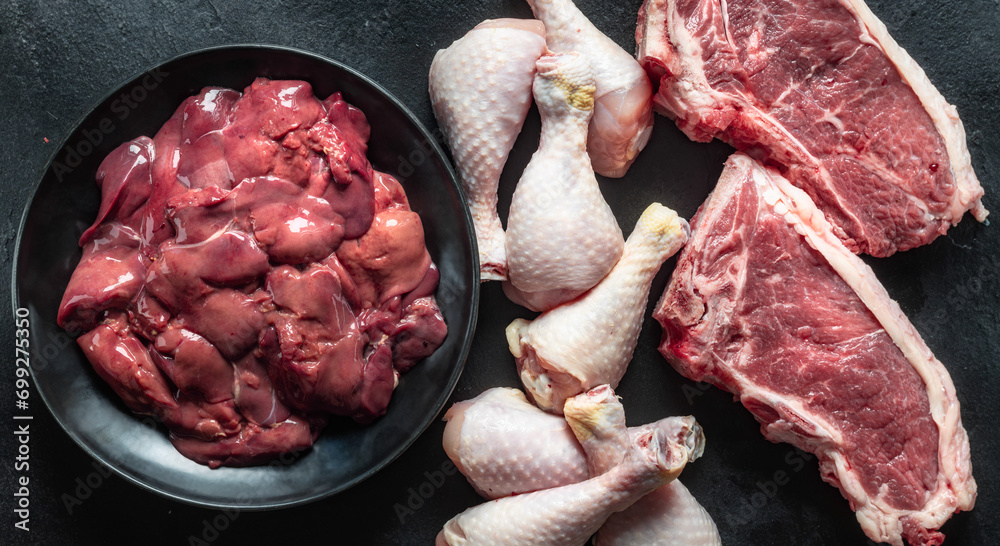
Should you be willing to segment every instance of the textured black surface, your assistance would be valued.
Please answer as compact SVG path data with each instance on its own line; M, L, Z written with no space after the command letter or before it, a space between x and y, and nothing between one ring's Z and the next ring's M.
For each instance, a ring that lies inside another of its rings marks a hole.
M522 0L456 3L435 1L252 2L194 1L162 2L13 2L0 5L0 118L3 122L0 144L0 264L9 276L17 224L31 188L53 150L91 106L120 83L177 54L212 45L255 42L294 46L338 59L375 79L409 106L430 129L435 126L425 88L432 55L484 18L531 15ZM219 544L296 543L321 540L336 544L428 544L446 519L479 500L461 476L453 473L440 446L441 423L434 424L405 454L373 478L341 495L305 506L273 512L222 512L196 508L158 497L100 469L56 424L37 398L31 399L30 532L13 528L16 486L14 420L14 319L9 314L0 321L0 409L0 544ZM684 471L682 479L717 520L725 544L865 544L865 540L844 498L819 478L815 461L762 438L752 417L721 390L703 388L676 375L656 352L660 326L647 320L634 360L619 389L631 423L642 423L667 415L694 414L706 429L709 444L704 458ZM1000 535L998 466L1000 453L994 418L1000 411L1000 254L1000 226L979 226L970 217L934 244L883 260L868 260L954 378L971 442L974 471L980 490L976 510L954 516L944 528L949 544L993 544ZM878 1L869 5L963 117L975 169L987 191L986 208L998 208L1000 165L1000 35L1000 5L994 0ZM624 180L601 182L623 228L629 230L647 203L660 200L688 218L710 189L729 150L721 144L692 144L664 118L658 118L652 141ZM502 330L512 319L526 314L504 302L497 284L486 284L472 356L453 398L460 401L495 385L517 385ZM631 50L638 0L620 3L580 0L579 7L620 44ZM503 213L519 172L537 143L538 115L533 110L502 181ZM651 307L665 285L672 260L654 283ZM10 310L9 291L0 291L0 304Z

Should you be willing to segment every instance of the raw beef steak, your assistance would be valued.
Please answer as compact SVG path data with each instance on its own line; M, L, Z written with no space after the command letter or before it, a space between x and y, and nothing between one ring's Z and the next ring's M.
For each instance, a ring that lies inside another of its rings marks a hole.
M716 137L770 165L779 166L786 178L809 194L834 225L834 232L852 252L885 256L928 243L960 221L967 209L981 222L988 215L980 200L983 192L971 165L963 127L955 108L946 102L913 59L898 46L862 0L646 0L639 14L637 36L639 61L659 88L653 102L658 112L672 118L691 139L704 142Z
M939 544L944 536L936 530L957 510L971 510L976 496L966 431L962 428L958 402L950 376L866 265L833 235L831 227L809 197L773 170L738 152L730 158L714 191L692 220L693 238L683 250L669 284L653 315L664 327L660 352L685 376L730 390L760 421L763 434L770 440L787 442L818 455L823 479L838 487L851 504L866 534L874 540L900 545L904 538L913 545Z

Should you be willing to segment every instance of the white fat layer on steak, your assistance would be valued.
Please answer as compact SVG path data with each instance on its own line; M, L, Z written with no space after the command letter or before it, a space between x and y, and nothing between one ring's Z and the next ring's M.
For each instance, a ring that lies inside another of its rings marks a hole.
M658 93L653 96L654 106L659 113L673 119L679 111L697 111L721 108L723 104L731 102L731 98L712 89L705 74L703 64L699 61L703 55L703 49L686 28L684 19L664 0L651 0L646 2L647 18L639 21L640 29L644 28L643 35L637 46L637 59L652 58L666 60L670 66L665 67L672 73L685 75L680 77L674 94L668 96ZM674 39L673 47L678 50L679 55L674 55L670 44L662 39L663 28L667 30ZM694 139L708 142L711 138L697 138L693 135L687 135Z

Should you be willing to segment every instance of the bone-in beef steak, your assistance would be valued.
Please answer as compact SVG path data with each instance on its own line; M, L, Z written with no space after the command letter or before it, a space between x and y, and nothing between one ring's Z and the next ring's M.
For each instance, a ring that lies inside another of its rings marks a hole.
M886 29L861 0L647 0L639 14L637 37L639 59L659 89L654 101L657 111L672 118L691 139L703 141L719 138L762 161L780 168L788 180L808 193L834 225L834 233L853 251L882 256L928 243L960 221L967 209L982 222L987 213L980 200L983 192L970 163L963 126L954 107L947 103L912 58L892 40Z
M877 280L869 267L844 247L808 196L771 169L740 153L730 157L716 188L692 220L693 232L653 316L665 327L660 350L682 375L730 390L760 421L765 436L817 454L824 479L837 487L849 499L865 532L874 540L901 544L904 537L912 544L938 544L943 537L937 530L955 511L972 509L977 488L971 474L968 438L962 426L954 387L948 374Z

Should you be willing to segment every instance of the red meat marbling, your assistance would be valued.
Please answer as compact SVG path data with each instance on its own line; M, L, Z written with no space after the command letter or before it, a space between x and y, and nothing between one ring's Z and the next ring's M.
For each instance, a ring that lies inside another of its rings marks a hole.
M211 87L185 100L153 138L143 136L121 145L103 160L96 177L103 196L95 223L82 233L83 256L63 296L57 322L69 331L83 332L77 342L96 371L133 412L154 415L169 429L171 442L185 456L212 467L262 464L282 453L308 449L332 414L367 424L385 412L399 376L438 348L448 332L433 295L439 276L426 249L421 219L411 211L403 188L392 176L374 170L366 156L370 129L363 113L335 94L321 102L307 82L258 79L243 92Z

